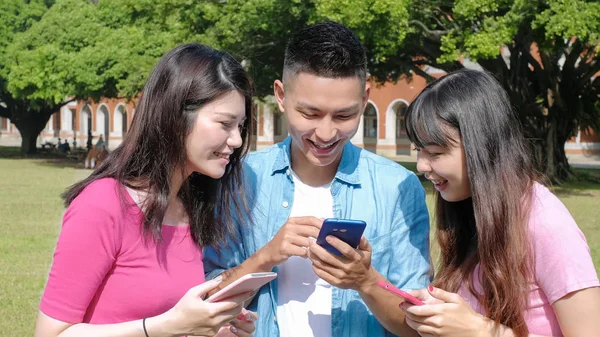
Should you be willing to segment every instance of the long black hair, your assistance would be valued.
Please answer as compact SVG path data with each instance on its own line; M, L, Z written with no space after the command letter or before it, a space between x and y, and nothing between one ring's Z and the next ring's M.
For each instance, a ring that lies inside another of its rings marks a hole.
M200 44L184 44L175 48L162 57L148 78L134 116L131 127L122 144L109 155L88 178L70 187L62 196L67 206L91 183L99 179L110 177L119 181L122 185L148 193L143 204L145 217L142 228L144 233L151 233L154 240L160 240L161 226L167 207L170 193L169 186L172 176L178 174L184 175L186 152L185 140L193 128L199 108L229 92L236 91L245 97L245 119L241 133L243 144L240 148L235 149L223 177L217 180L198 173L192 173L177 192L188 214L192 239L200 246L213 245L224 242L228 235L234 235L233 217L246 218L244 195L242 187L242 158L247 153L252 132L254 86L240 64L231 55Z
M529 208L533 183L540 178L530 162L528 149L519 121L502 86L487 72L463 69L449 74L429 84L407 109L406 120L407 135L418 149L433 144L444 147L454 146L460 142L465 152L467 173L472 193L471 198L457 202L446 202L437 192L435 219L437 226L436 234L441 250L441 265L434 284L449 291L457 291L463 282L484 307L490 318L511 328L517 336L525 336L529 333L523 317L531 275L531 253L527 237ZM480 267L483 294L477 293L473 286L474 268L478 263Z

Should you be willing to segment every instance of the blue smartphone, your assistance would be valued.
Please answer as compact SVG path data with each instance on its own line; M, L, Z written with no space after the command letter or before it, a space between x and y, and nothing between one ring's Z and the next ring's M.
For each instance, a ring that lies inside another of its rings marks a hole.
M357 248L366 227L366 222L361 220L337 219L333 218L329 218L324 220L322 227L320 230L316 243L328 251L336 255L343 255L337 249L332 246L325 240L328 235L335 236L349 245L354 248Z

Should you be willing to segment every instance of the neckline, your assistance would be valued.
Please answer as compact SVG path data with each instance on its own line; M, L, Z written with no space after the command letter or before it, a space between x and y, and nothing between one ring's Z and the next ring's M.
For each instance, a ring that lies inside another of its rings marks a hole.
M326 184L318 186L311 186L303 182L302 181L292 169L290 167L290 173L291 171L292 178L295 183L299 183L303 186L307 188L314 189L328 189L331 187L333 180Z
M169 225L163 223L161 226L161 231L165 231L169 233L179 233L188 234L190 227L189 223L185 225L181 226ZM126 196L127 200L131 207L135 207L137 211L143 218L144 213L137 201L133 197L130 192L135 192L135 190L129 188L119 183L119 184L125 191Z

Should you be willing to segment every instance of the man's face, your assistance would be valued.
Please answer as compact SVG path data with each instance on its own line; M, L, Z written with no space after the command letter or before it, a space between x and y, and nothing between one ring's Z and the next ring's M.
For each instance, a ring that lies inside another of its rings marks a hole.
M359 77L327 78L302 72L285 78L285 85L280 81L275 81L275 95L280 109L287 117L289 132L292 138L292 154L301 153L310 164L321 167L338 164L345 144L353 137L359 126L361 116L368 100L369 87L364 85Z

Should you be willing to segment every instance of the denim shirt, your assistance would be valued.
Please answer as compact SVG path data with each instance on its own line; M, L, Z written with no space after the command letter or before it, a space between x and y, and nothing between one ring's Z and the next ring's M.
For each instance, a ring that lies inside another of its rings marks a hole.
M366 221L367 225L364 235L372 245L372 266L393 284L402 289L423 289L430 283L429 217L425 202L425 192L417 177L411 172L394 162L361 149L349 142L345 145L337 172L331 186L334 217L344 219L357 219ZM252 224L238 220L237 229L239 238L230 242L229 246L217 250L207 247L204 251L204 264L207 279L213 279L225 270L236 267L270 241L289 217L294 195L294 185L291 174L290 159L291 137L262 151L249 154L245 162L246 195L251 212ZM332 337L377 336L394 336L381 325L356 291L332 287ZM277 282L273 281L261 289L249 307L259 315L254 335L258 337L269 336L280 336L277 321Z

